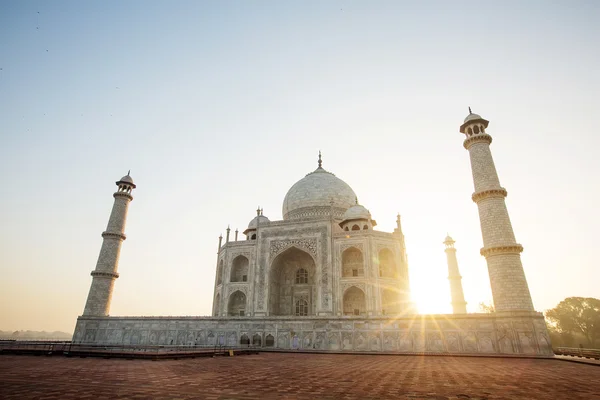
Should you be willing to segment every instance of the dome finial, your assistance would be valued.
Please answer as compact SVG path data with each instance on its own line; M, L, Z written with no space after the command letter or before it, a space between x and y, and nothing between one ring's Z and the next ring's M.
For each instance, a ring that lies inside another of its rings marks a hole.
M355 198L355 205L356 205L360 204L358 203L358 199L356 195Z
M470 105L468 108L469 110L469 114L472 114L472 111Z
M130 176L130 170L128 170L127 176Z
M318 168L322 168L322 160L321 151L319 150L318 164Z
M257 212L257 216L259 216L261 211L260 207L259 205L256 211Z

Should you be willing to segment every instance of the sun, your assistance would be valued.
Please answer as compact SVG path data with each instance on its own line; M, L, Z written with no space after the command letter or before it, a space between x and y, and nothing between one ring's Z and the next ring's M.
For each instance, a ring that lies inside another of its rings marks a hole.
M417 309L420 314L447 314L452 313L450 289L445 274L432 273L431 269L420 268L418 269L415 268L411 273L410 279L411 293L411 298Z

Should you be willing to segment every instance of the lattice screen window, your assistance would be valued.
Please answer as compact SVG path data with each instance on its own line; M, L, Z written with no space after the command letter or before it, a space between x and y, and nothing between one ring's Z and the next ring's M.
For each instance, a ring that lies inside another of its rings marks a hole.
M306 269L302 268L301 268L297 270L296 274L296 278L295 280L296 284L307 284L308 282L308 272Z
M308 314L308 303L305 299L300 299L296 301L296 316L307 316Z

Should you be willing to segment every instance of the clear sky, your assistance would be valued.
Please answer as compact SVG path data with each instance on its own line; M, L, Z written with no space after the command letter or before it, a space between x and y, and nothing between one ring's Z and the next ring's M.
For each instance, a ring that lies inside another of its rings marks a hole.
M524 247L523 262L536 310L544 311L568 296L600 296L598 250L600 223L600 166L598 129L600 104L600 3L593 1L293 1L130 1L124 2L0 1L0 255L0 329L71 330L83 308L113 201L114 183L130 169L138 188L133 192L111 315L209 315L211 309L218 237L229 224L243 232L259 204L271 220L281 219L281 205L288 188L316 167L317 151L323 151L324 167L351 185L384 232L393 230L397 211L402 214L414 300L423 312L451 312L443 240L448 232L454 237L469 311L477 311L479 302L492 300L486 265L479 253L482 242L468 156L458 130L470 106L490 122L488 131L494 138L492 149L517 239Z

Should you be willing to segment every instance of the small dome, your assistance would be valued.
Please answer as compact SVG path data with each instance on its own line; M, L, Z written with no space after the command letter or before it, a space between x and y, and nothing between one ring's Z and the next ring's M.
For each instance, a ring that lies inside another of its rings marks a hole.
M452 242L453 240L448 234L445 239L445 242Z
M123 182L132 184L134 183L133 180L129 174L120 179L120 182Z
M369 220L371 219L371 215L369 211L363 206L357 204L348 209L344 214L343 219L345 220L349 220L364 219Z
M469 121L478 119L482 119L482 117L480 115L472 113L470 113L464 120L465 123Z
M260 222L260 225L264 225L270 222L270 221L267 217L262 215L258 215L251 220L248 226L248 229L256 229Z
M132 188L136 188L136 186L133 181L132 176L131 178L129 171L127 175L122 177L119 181L116 182L117 185L126 184L132 187Z

